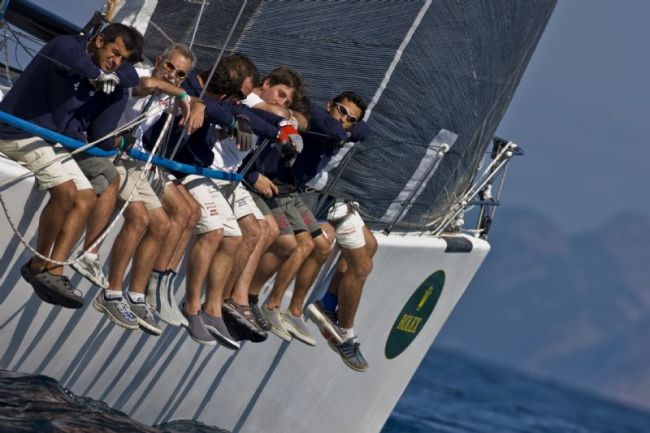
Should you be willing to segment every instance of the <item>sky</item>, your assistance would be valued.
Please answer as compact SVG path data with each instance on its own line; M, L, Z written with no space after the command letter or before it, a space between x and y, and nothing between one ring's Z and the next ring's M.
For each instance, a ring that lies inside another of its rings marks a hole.
M647 143L650 130L650 88L648 84L650 65L646 44L650 37L647 19L650 14L650 2L643 0L559 0L558 4L508 110L497 131L497 135L513 140L523 148L526 154L512 162L502 200L503 206L531 208L542 212L571 233L589 230L611 221L623 212L641 212L650 216L650 205L647 166L650 162L650 148ZM38 4L81 25L105 2L96 0L32 0Z

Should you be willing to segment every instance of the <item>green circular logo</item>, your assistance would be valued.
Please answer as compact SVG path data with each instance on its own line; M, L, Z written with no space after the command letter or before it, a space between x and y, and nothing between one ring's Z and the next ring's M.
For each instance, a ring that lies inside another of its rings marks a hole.
M445 274L443 270L439 270L431 275L415 290L398 316L389 334L385 348L385 356L389 359L393 359L402 353L411 343L417 336L423 327L437 304L443 288L445 280Z

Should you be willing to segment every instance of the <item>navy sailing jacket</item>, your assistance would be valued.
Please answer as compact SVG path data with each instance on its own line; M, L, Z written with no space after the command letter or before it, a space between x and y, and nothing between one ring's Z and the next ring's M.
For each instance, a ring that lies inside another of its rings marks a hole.
M86 51L88 40L85 36L60 36L47 43L32 60L0 104L0 110L59 133L64 133L71 119L91 101L98 96L106 96L101 92L97 92L88 80L97 78L102 71L94 63ZM116 72L121 82L115 91L119 92L121 88L137 86L139 78L133 66L125 62ZM35 135L4 124L0 124L0 139L17 139L30 137Z

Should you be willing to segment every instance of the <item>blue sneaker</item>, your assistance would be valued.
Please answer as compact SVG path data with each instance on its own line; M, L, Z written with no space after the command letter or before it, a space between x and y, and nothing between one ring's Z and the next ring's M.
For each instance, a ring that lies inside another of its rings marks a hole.
M320 300L317 301L308 305L306 309L306 314L318 327L321 333L326 340L338 345L342 344L345 340L345 339L337 325L338 320L336 311L328 310Z
M352 337L341 344L334 344L333 341L329 341L330 347L339 353L343 361L347 366L356 371L363 372L368 370L369 366L362 354L360 350L360 343L356 337Z

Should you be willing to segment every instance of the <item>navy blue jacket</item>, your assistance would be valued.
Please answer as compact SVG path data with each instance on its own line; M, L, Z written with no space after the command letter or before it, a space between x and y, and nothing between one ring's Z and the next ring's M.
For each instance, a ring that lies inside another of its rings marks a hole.
M82 111L84 106L90 107L95 103L92 99L107 96L101 92L97 92L87 79L97 78L101 72L86 52L88 40L83 36L60 36L47 43L32 60L0 104L1 110L59 133L64 133L72 118L79 114L86 116ZM139 78L132 65L125 63L118 69L117 74L120 79L120 84L115 91L120 92L121 88L137 86ZM0 139L14 139L25 138L35 135L4 124L0 124Z
M302 189L306 183L325 167L330 160L340 149L339 143L350 141L363 141L367 135L367 125L362 121L354 125L349 135L340 122L332 117L327 111L319 107L312 106L310 112L310 130L302 133L304 146L302 152L297 157L293 165L289 166L282 158L280 154L274 146L269 146L255 163L253 170L246 174L246 179L249 184L254 184L260 172L277 184L286 186L290 189Z

